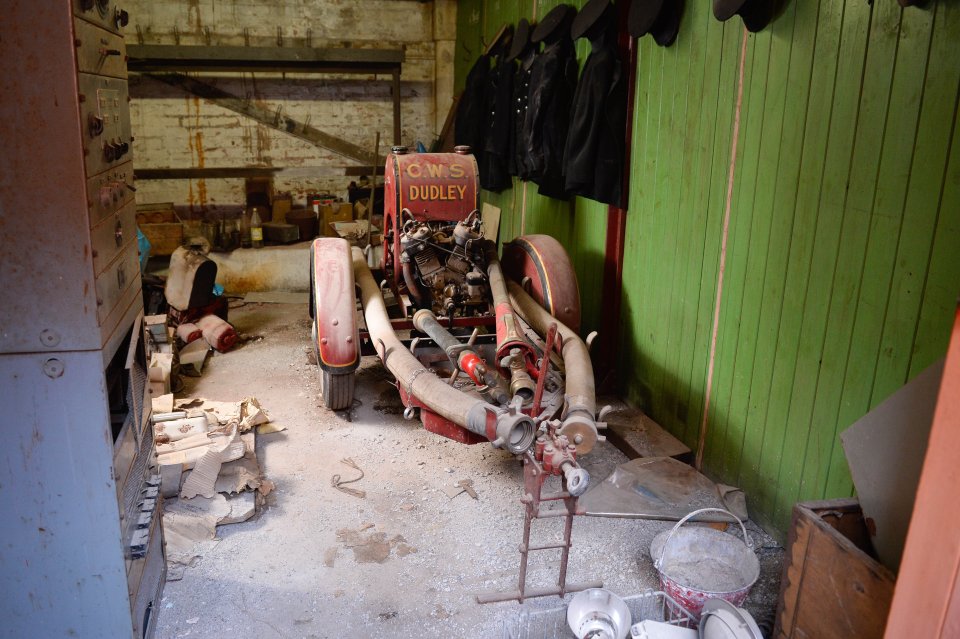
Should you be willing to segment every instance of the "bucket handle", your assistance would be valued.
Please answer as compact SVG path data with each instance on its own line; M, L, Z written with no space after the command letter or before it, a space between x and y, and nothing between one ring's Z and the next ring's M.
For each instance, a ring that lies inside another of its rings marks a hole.
M742 521L734 514L722 508L702 508L688 514L676 523L661 548L660 556L656 560L654 566L659 571L662 565L664 555L668 544L673 536L681 526L693 517L706 512L714 511L723 513L734 519L741 527L743 534L745 543L748 549L753 553L754 548L751 540Z

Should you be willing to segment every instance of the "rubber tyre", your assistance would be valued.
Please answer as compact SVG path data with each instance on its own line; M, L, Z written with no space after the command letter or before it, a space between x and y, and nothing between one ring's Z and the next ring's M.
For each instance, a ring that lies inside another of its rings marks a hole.
M321 370L321 394L326 407L332 410L345 410L352 406L355 390L356 377L354 372L342 374L333 374L327 371Z

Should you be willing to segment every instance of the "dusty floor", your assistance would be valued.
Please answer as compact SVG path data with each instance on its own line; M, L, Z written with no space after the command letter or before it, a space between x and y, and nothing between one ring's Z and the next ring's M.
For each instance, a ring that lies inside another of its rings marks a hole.
M231 320L242 334L260 336L231 353L210 358L202 379L188 379L184 395L234 401L253 394L286 431L258 438L258 454L266 476L277 484L263 511L250 522L219 527L220 542L185 573L182 580L167 583L158 616L158 638L283 637L502 637L501 623L525 608L555 607L562 603L555 597L528 603L475 604L475 592L516 588L522 518L519 501L522 469L515 459L486 445L464 446L426 432L415 422L403 420L387 374L375 359L363 363L353 409L339 414L326 410L320 401L317 369L308 363L310 322L301 306L257 304L231 310ZM624 596L658 586L647 551L652 538L670 524L629 520L579 518L575 521L569 580L602 579L606 587ZM773 610L778 592L782 551L754 526L751 535L760 546L762 573L747 606L759 619ZM604 442L581 461L597 482L627 458ZM530 583L547 585L556 578L559 550L533 554ZM356 472L339 462L350 457L365 471L364 479L349 486L366 491L365 500L332 489L330 479L335 472L352 479ZM452 499L442 490L462 479L472 479L480 500L462 494ZM560 537L559 519L536 523L544 541ZM352 549L345 543L374 542Z

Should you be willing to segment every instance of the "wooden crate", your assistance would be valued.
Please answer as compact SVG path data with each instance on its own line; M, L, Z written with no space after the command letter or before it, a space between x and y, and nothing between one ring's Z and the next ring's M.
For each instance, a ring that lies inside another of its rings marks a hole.
M137 204L137 222L140 229L150 242L151 246L151 256L170 256L176 248L182 245L184 238L184 232L183 225L175 211L172 203Z
M866 551L871 551L869 532L857 499L838 499L795 504L785 559L774 637L778 639L794 639L819 638L870 639L883 637L895 585L895 576Z
M335 202L331 204L320 205L320 209L321 225L320 234L329 237L338 237L332 223L349 222L353 220L353 206L348 202Z

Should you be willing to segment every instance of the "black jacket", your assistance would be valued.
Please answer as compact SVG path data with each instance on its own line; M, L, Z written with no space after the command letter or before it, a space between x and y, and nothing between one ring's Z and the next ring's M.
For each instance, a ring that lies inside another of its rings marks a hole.
M564 199L567 195L563 179L563 157L569 125L570 111L576 86L578 68L572 41L567 37L563 37L547 45L534 61L531 71L528 107L521 141L530 163L530 179L540 186L539 193L551 197Z
M626 80L617 52L614 32L607 32L592 43L593 49L585 64L574 98L564 157L564 185L568 192L609 204L622 205L621 198L626 122Z
M514 63L507 61L505 52L496 57L494 68L488 73L487 90L487 123L483 153L483 160L480 166L480 183L482 188L496 192L512 187L512 179L509 171L511 148L512 113L511 104L513 97Z
M531 73L532 67L537 55L536 51L532 49L518 59L513 82L511 153L512 161L509 166L509 173L527 181L530 177L532 169L527 146L523 142L525 120L528 109Z
M465 83L465 87L458 104L454 132L454 145L469 145L480 167L482 163L487 128L489 108L487 95L490 70L490 57L484 54L480 56L469 72Z

